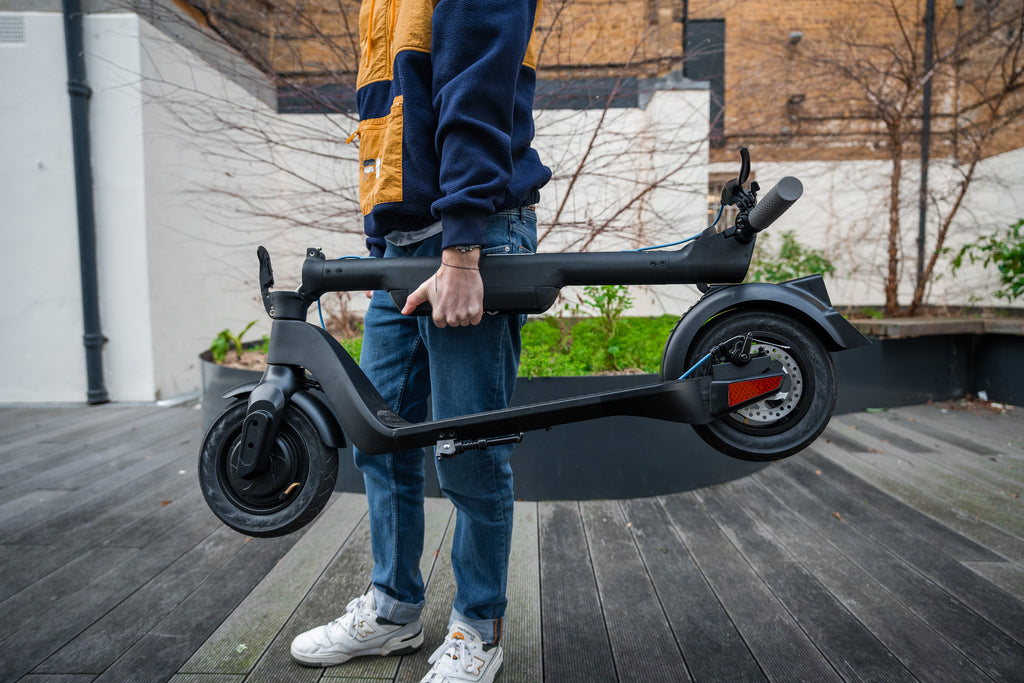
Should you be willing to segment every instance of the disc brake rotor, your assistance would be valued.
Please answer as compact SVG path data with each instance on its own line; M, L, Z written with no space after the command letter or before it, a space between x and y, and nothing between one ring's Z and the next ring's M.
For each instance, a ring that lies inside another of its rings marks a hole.
M804 386L802 374L796 360L783 348L755 341L751 346L751 354L764 350L770 358L779 362L788 378L788 388L760 401L730 413L729 417L744 424L767 425L774 423L784 418L795 410L803 394Z

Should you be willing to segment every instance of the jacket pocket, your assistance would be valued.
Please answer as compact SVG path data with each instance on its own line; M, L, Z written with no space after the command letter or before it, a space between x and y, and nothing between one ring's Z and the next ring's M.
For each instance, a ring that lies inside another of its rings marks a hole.
M360 173L359 192L361 210L364 215L369 214L376 205L402 201L402 141L403 119L402 96L397 96L394 101L389 114L383 117L361 121L358 128Z

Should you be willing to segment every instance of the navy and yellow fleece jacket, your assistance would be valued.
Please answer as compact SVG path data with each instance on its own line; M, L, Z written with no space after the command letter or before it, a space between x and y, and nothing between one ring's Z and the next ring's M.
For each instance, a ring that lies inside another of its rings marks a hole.
M530 145L534 135L533 102L536 79L536 53L531 39L539 0L362 0L359 21L361 52L357 83L360 201L370 254L382 256L385 236L392 231L416 231L441 220L444 246L483 243L487 215L535 203L550 174Z

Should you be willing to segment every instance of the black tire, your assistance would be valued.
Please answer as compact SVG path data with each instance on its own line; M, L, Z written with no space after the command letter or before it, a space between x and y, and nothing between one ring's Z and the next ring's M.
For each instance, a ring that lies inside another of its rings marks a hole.
M705 356L716 345L735 336L750 333L759 343L752 350L767 349L772 356L782 362L788 376L785 389L774 396L702 425L693 425L694 430L705 442L726 455L745 461L762 462L778 460L803 450L821 434L831 418L837 395L837 385L831 356L817 335L802 322L781 313L751 310L730 312L712 319L701 329L687 353L686 361L679 374ZM706 362L696 373L710 373L711 362Z
M272 465L269 470L249 480L243 480L234 474L240 447L240 440L248 402L242 399L229 406L215 420L208 431L201 449L198 468L201 490L210 508L219 519L233 529L249 536L270 537L285 535L305 526L323 509L332 494L338 471L337 451L323 444L315 426L306 414L293 405L287 405L272 451Z

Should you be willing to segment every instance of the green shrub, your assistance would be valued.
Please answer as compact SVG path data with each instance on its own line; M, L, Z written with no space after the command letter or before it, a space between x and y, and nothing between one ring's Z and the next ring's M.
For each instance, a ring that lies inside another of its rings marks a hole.
M1000 233L986 235L974 243L963 246L952 262L953 275L962 267L964 257L968 257L972 264L981 261L984 267L995 265L999 273L999 282L1001 287L994 292L995 296L1006 300L1011 303L1024 294L1024 236L1022 230L1023 218Z
M564 321L552 316L529 321L523 328L523 348L519 373L520 377L559 376L578 376L606 372L634 369L649 373L659 372L664 343L676 321L675 317L667 315L654 318L619 318L611 338L606 333L606 321L601 318L587 318L576 321Z
M215 337L210 346L210 350L214 361L219 364L224 362L229 351L233 349L235 350L237 358L241 359L243 351L243 347L242 338L248 330L254 326L257 321L253 320L240 332L236 335L228 329L224 329ZM265 334L259 347L265 354L269 345L269 337Z
M554 316L532 319L522 328L522 350L519 377L583 376L592 374L634 369L647 373L659 373L664 344L676 321L676 317L665 315L653 318L618 318L612 338L606 335L606 321L602 318L564 319ZM358 361L362 344L362 336L350 339L342 339L338 342Z
M776 250L765 244L771 236L767 233L761 233L758 238L758 244L751 262L747 278L747 282L759 282L778 283L813 274L832 275L836 270L822 250L810 249L798 242L793 231L781 231L782 245Z
M358 362L360 358L362 343L362 336L357 337L340 339L338 341L345 350Z

